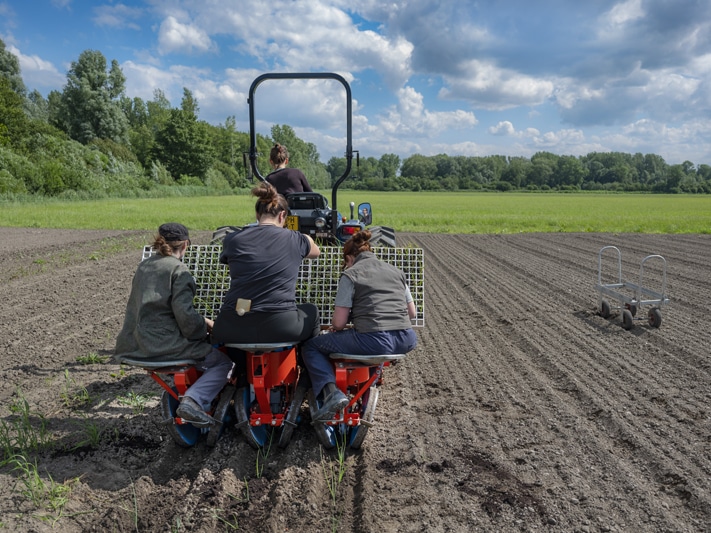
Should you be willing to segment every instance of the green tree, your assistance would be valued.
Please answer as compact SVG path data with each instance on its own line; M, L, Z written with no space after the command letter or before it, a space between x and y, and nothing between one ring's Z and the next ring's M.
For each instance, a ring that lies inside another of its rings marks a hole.
M87 50L80 54L79 59L72 63L67 75L67 82L62 93L55 119L58 127L65 130L72 138L86 144L96 138L112 140L119 143L127 143L128 122L121 107L119 99L124 90L125 78L116 60L112 60L111 68L107 70L106 58L99 51Z
M531 165L527 180L529 184L533 184L540 188L541 187L551 187L552 177L557 166L558 155L547 152L538 152L531 157Z
M521 188L525 183L527 173L530 166L531 165L530 160L524 157L513 157L509 159L509 163L507 167L503 172L501 177L502 181L510 183L515 188Z
M23 98L13 90L12 85L9 79L4 77L0 77L0 145L9 145L11 142L18 145L28 133L28 120L23 110Z
M396 178L398 172L400 168L400 157L395 154L390 153L388 154L383 154L380 158L378 163L382 173L383 179L390 180Z
M406 178L409 178L416 181L423 180L430 180L435 178L437 171L437 165L435 161L428 157L418 154L414 154L404 160L401 169L401 175Z
M28 94L24 104L24 108L28 118L46 123L49 123L49 106L48 101L36 90L34 90Z
M0 78L5 78L8 80L10 89L18 95L23 96L26 94L26 88L21 75L19 59L7 49L5 43L0 38Z
M195 177L204 180L206 174L212 163L214 156L208 133L208 128L206 123L198 121L193 111L197 105L187 88L184 92L183 104L180 109L171 109L169 117L163 128L157 132L155 144L153 148L153 157L162 163L176 181L183 176Z
M554 172L553 181L553 185L558 187L569 186L580 187L588 174L588 170L578 158L573 156L560 156L557 161L556 167Z

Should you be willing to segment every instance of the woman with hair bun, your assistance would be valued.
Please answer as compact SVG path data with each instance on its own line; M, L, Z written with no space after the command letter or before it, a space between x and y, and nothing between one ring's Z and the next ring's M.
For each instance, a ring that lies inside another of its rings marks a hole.
M255 208L258 224L227 235L224 239L220 262L228 265L231 279L231 283L212 331L212 341L219 343L262 343L288 341L302 341L318 334L320 328L317 307L312 304L296 304L296 283L302 259L315 259L321 252L310 236L284 228L288 207L285 198L270 184L263 182L252 189L252 194L257 197ZM230 354L239 366L238 370L243 371L244 357L236 350L230 349Z
M362 355L407 353L417 346L416 334L411 326L411 319L416 317L416 309L403 272L391 265L379 260L371 250L371 231L361 230L345 243L343 248L344 270L339 281L330 333L310 339L303 347L302 357L309 374L314 394L323 404L314 417L314 421L330 421L337 411L343 409L349 401L345 394L336 387L334 367L329 358L329 353L345 353ZM353 323L353 328L345 329L349 322Z
M305 192L312 192L310 185L302 171L296 168L291 168L287 167L289 160L289 154L286 147L276 142L270 152L270 164L273 170L265 179L269 183L274 186L279 194L286 196L287 194Z

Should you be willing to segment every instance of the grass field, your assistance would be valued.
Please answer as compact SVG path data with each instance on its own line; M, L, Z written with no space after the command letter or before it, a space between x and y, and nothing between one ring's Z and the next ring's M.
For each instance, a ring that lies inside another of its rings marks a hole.
M466 192L444 193L391 193L360 191L339 191L338 210L347 215L349 202L371 202L375 224L392 227L401 232L458 233L580 232L657 233L711 233L711 195L592 194L470 193ZM211 230L222 225L240 225L254 221L254 199L249 196L236 196L152 199L116 199L74 202L47 201L35 203L8 203L0 206L0 226L90 229L121 229L152 230L165 221L179 221L194 230ZM332 201L330 191L325 195Z

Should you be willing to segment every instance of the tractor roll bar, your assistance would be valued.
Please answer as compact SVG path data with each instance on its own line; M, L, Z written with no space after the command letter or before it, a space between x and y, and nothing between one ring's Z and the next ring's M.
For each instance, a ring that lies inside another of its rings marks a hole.
M251 85L248 98L250 139L249 160L252 173L262 181L267 179L259 173L257 166L257 137L255 123L255 109L254 102L256 89L263 82L267 80L292 79L329 79L338 81L342 84L346 92L346 167L344 173L337 179L332 188L332 228L337 228L337 189L350 173L353 155L352 140L352 103L351 90L349 84L341 75L334 73L265 73L256 78Z

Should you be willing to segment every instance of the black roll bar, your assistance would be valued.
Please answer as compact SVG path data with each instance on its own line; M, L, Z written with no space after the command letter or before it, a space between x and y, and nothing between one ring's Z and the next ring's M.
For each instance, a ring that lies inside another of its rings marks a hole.
M342 84L346 92L346 167L344 173L337 179L332 188L332 227L334 231L337 226L337 189L350 173L353 155L352 140L352 99L350 85L341 75L334 73L265 73L256 78L251 85L248 96L250 140L249 159L252 172L263 182L267 179L259 173L257 166L257 137L255 123L255 93L258 86L263 82L267 80L300 79L329 79L338 81Z

